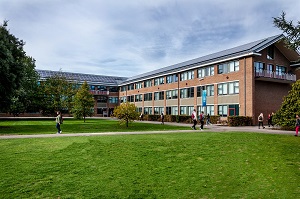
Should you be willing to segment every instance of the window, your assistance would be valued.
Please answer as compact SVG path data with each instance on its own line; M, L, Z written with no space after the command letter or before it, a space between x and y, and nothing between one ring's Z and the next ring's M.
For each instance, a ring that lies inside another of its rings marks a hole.
M128 90L134 90L134 84L129 84L128 86Z
M233 61L229 62L218 65L218 74L230 73L231 72L239 71L239 61Z
M97 86L97 90L103 91L107 91L107 87L105 86Z
M149 87L153 86L152 85L152 80L146 80L144 83L144 88Z
M205 90L205 87L203 86L198 86L197 89L197 97L201 97L202 95L202 90Z
M160 91L162 92L155 92L154 95L154 100L164 100L164 91Z
M254 62L255 72L262 73L264 69L265 64L261 62Z
M109 103L116 104L118 103L118 97L109 97Z
M157 115L162 113L164 109L163 107L154 107L154 114Z
M218 108L218 115L222 116L223 117L227 117L228 113L228 106L226 105L219 105Z
M172 115L178 115L178 107L177 106L173 106L172 109L172 113L171 111Z
M274 45L272 45L268 47L267 50L267 59L274 59Z
M239 92L239 82L231 82L227 83L224 83L218 84L218 95L236 94L240 93Z
M190 88L188 88L180 89L180 98L193 98L194 96L194 87Z
M178 89L174 90L172 90L166 91L166 99L177 99L178 97Z
M193 111L194 107L192 106L180 106L180 115L191 115Z
M109 90L111 92L118 92L118 87L110 87Z
M178 115L178 107L176 106L169 106L171 107L166 107L166 115Z
M207 85L206 88L207 92L207 96L214 96L214 85Z
M166 82L167 84L171 83L178 82L178 78L177 74L172 74L174 75L170 75L166 77Z
M266 69L268 73L272 73L273 69L273 65L272 64L268 64Z
M164 84L164 77L158 77L160 78L155 78L154 80L154 84L155 86L158 85Z
M95 90L95 86L93 85L91 85L90 88L90 90Z
M126 86L122 86L121 89L121 91L126 91Z
M187 71L180 74L180 81L191 80L189 79L194 79L194 72L192 69L191 71Z
M144 101L152 101L152 93L147 93L145 94L144 95Z
M123 102L125 103L127 99L125 96L120 98L120 103L124 103Z
M198 69L198 78L202 78L206 76L213 76L214 74L214 66L207 66L209 67L205 67Z
M134 102L134 95L130 96L127 96L127 101L130 102Z
M209 113L211 117L213 114L214 116L214 105L207 105L206 107L207 111L206 109L208 115Z
M97 102L100 103L107 103L108 98L105 96L98 96L97 98Z
M150 114L151 116L152 112L152 107L144 107L144 114L147 115L145 114Z
M286 73L286 67L282 66L276 66L276 75L284 75L282 74Z
M142 111L142 107L137 107L136 110L136 112L141 113Z
M135 84L135 88L138 89L142 88L142 82L137 83Z
M135 102L141 102L142 100L142 94L138 94L140 95L135 95Z

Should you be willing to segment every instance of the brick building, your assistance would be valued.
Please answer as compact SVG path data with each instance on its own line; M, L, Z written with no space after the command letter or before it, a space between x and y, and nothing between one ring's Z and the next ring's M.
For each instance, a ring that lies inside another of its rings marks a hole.
M128 101L135 103L139 110L147 114L159 114L163 111L165 114L180 115L190 115L194 107L198 112L203 111L212 115L218 115L225 117L234 115L245 116L249 116L255 118L262 112L266 115L279 109L283 98L291 88L291 84L295 82L297 78L295 73L297 66L296 61L300 58L297 52L287 49L282 41L283 35L277 35L271 37L205 56L177 64L132 77L121 83L120 98L121 102Z
M283 98L291 88L291 84L295 82L299 77L297 71L299 56L298 52L287 49L282 40L283 34L274 36L222 51L173 65L128 78L72 73L63 73L80 81L87 81L95 98L95 114L98 116L109 116L117 104L127 101L133 103L138 107L138 111L147 114L162 114L160 113L175 115L190 115L194 107L199 115L200 110L211 115L218 115L225 117L234 115L245 116L249 116L255 118L262 112L266 115L279 109ZM50 71L37 70L44 79L52 75Z

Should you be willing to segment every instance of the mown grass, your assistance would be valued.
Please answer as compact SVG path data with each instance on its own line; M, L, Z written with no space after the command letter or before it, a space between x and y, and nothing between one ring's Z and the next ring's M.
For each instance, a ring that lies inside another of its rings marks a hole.
M65 118L61 128L64 134L73 133L101 132L115 132L146 131L153 131L176 130L180 130L187 129L187 127L174 126L168 125L156 125L161 123L153 124L140 122L136 122L130 123L128 128L124 125L119 125L119 122L117 120L97 119L87 119L85 123L83 120L78 120L67 118ZM0 135L4 135L27 134L52 134L57 132L55 125L55 119L50 120L48 119L22 119L20 120L0 120Z
M300 145L300 139L293 136L249 133L227 133L200 132L196 133L184 133L145 135L124 135L93 137L67 137L0 140L0 192L1 198L126 198L190 198L298 198L300 193L299 185L300 177L300 161L299 157Z

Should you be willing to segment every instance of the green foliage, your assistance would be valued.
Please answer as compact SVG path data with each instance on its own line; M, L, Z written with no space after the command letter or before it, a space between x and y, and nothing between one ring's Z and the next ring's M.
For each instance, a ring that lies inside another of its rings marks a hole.
M58 111L65 113L72 109L73 105L73 99L77 90L75 84L67 80L64 76L60 75L56 75L49 78L44 81L42 81L37 91L37 98L41 98L40 103L39 108L40 106L41 112L45 115L51 115Z
M292 85L292 88L289 92L287 96L284 97L283 102L280 108L275 114L272 119L274 123L282 127L283 128L288 128L293 129L295 125L295 115L298 114L300 115L300 80L298 80Z
M0 25L0 72L1 76L0 81L0 111L11 111L10 108L13 108L13 111L22 111L28 106L27 102L31 99L32 90L29 90L33 84L37 85L37 76L34 69L35 68L35 64L33 59L27 56L23 48L26 43L20 40L10 33L7 27L7 21L4 21L3 25ZM13 101L16 104L10 106ZM20 108L20 110L17 109Z
M94 112L94 104L95 102L93 96L90 92L89 87L86 81L84 83L79 89L76 94L74 98L74 108L72 109L72 113L73 113L75 118L78 119L84 118L84 123L87 116L92 116Z
M252 121L253 121L252 117L244 116L229 116L228 119L228 126L252 126Z
M123 103L116 107L114 110L113 116L118 118L120 120L120 124L121 124L125 123L127 128L129 122L133 122L134 120L138 119L140 113L136 112L137 108L134 104L127 102L125 103Z
M300 30L300 21L298 21L297 25L293 25L293 21L290 21L286 20L285 15L287 14L284 12L282 12L281 16L276 18L273 18L273 22L275 26L282 30L286 37L284 40L287 45L288 48L295 50L299 50L300 44L300 36L299 38Z

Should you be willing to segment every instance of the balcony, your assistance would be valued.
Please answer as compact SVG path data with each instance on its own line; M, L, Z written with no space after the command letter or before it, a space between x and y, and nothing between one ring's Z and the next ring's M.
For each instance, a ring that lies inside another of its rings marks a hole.
M295 82L296 80L296 76L295 74L283 73L279 73L273 72L266 70L263 70L259 71L255 71L255 77L258 78L259 78L264 81L272 81L277 82L288 81L288 83Z
M94 90L90 90L90 93L94 95L103 95L108 96L109 95L109 91Z

